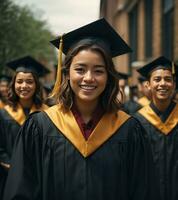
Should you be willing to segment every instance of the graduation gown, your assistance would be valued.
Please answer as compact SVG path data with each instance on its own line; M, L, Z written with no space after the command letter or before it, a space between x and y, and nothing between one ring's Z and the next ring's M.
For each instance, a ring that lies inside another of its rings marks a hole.
M137 118L141 123L147 133L148 138L152 149L152 153L157 173L157 178L159 182L159 188L162 200L178 200L178 104L171 103L166 112L162 113L157 110L153 104L143 107L136 115Z
M145 96L144 96L140 98L139 98L137 102L138 104L142 106L142 107L150 104L150 100Z
M26 118L26 117L21 106L19 104L17 107L17 111L15 111L8 105L7 105L4 107L5 108L0 110L0 163L10 164L11 160L11 157L15 140L18 132L20 128L24 122ZM6 169L0 164L0 199L2 199L2 195L5 182L7 176L8 170ZM36 108L34 104L29 112L31 113L35 111L47 108L46 105L41 105L43 106L39 109Z
M101 119L87 140L86 141L71 111L64 112L58 104L48 109L44 112L35 113L30 116L21 129L18 135L15 146L12 161L12 166L9 172L5 191L4 200L10 200L14 199L19 200L23 199L30 200L100 200L144 200L146 199L155 200L159 199L156 191L150 192L156 188L153 183L149 185L149 178L154 176L149 174L150 167L148 146L144 139L142 129L137 121L121 111L116 114L105 114Z
M126 101L123 105L123 110L127 113L131 115L132 115L139 110L142 106L135 101L133 100L130 100Z

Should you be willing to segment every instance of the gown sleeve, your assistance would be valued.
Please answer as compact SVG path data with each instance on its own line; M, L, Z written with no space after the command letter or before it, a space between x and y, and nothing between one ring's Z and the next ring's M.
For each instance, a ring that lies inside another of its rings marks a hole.
M41 196L42 192L40 191L41 181L41 174L40 176L41 168L41 158L40 154L41 150L40 135L40 131L30 116L29 118L22 127L19 132L15 143L12 157L11 168L10 168L6 184L4 196L4 200L23 200L21 199L28 200L42 200Z
M6 141L6 131L8 124L5 124L4 117L0 112L0 162L7 163L8 163L10 162L10 158L6 150L6 145L8 145Z
M158 184L155 180L156 178L155 168L151 154L151 149L148 142L145 131L144 130L140 123L135 123L135 127L134 128L132 133L132 130L129 134L128 141L128 173L129 181L129 199L137 200L141 198L145 200L156 200L160 199L159 193L158 190Z

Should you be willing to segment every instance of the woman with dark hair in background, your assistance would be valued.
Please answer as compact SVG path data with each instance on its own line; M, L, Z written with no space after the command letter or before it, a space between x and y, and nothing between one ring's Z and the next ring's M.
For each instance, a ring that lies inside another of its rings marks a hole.
M3 107L7 104L7 100L8 94L9 86L11 79L11 77L7 75L3 74L1 74L0 77L0 109L3 108L5 108Z
M101 19L64 35L60 40L60 47L59 51L61 54L63 38L63 51L66 55L62 71L59 63L56 81L52 94L57 97L59 104L51 107L43 112L32 114L20 130L14 150L12 161L12 168L10 169L5 191L4 200L19 200L23 199L32 200L84 200L88 199L97 200L143 200L147 199L154 200L158 199L155 184L148 181L153 177L154 171L150 157L150 153L144 138L144 133L140 125L136 120L125 113L119 110L121 105L117 98L118 90L118 79L116 71L111 57L127 53L131 50L128 46L104 19ZM59 39L51 42L56 46L59 47Z
M47 108L47 106L42 103L41 88L39 81L37 76L41 76L47 73L48 71L44 69L42 65L30 57L28 56L11 62L7 64L8 66L16 71L11 83L10 88L8 100L8 104L4 108L0 110L0 189L1 193L0 199L2 199L3 191L4 186L8 171L10 167L11 159L12 152L15 139L20 128L29 114L35 111L40 110Z

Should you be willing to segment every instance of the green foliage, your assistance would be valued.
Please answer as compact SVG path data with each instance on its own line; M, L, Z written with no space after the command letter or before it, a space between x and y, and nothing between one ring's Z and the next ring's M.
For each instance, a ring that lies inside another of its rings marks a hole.
M55 49L50 45L49 41L54 38L53 34L48 30L47 23L43 20L35 18L35 17L31 10L27 7L20 7L14 4L9 0L0 0L0 63L1 71L5 63L13 59L26 55L31 55L36 58L43 61L52 62L56 63L56 56Z

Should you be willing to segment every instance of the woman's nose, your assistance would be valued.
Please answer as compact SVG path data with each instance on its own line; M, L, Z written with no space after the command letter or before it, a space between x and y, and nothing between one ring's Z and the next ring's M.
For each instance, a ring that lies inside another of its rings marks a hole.
M93 80L94 78L94 77L91 71L87 71L84 76L84 80L89 81Z

